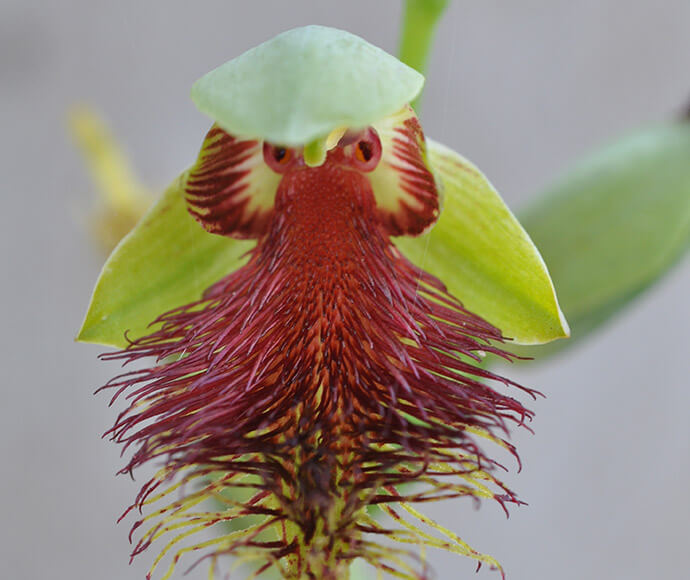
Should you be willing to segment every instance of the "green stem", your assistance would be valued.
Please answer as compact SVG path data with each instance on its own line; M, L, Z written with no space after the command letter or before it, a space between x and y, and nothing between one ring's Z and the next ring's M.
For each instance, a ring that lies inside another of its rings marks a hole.
M404 12L400 39L399 54L399 59L421 73L425 74L437 24L447 7L449 0L405 0ZM419 109L421 98L421 93L412 104L415 109Z

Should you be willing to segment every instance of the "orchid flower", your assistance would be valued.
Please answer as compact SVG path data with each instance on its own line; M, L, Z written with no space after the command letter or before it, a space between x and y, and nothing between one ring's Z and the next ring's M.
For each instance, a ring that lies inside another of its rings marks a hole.
M200 110L214 119L195 164L176 181L116 249L101 274L79 339L124 348L103 358L138 364L104 386L128 404L107 434L133 453L122 471L129 473L150 462L163 466L142 488L131 508L142 512L132 529L135 556L155 543L162 545L151 572L168 557L167 579L183 556L210 563L211 574L227 571L222 555L254 562L255 576L272 569L287 579L345 579L354 560L365 561L382 573L413 579L429 577L423 547L446 548L500 570L500 565L421 513L414 504L462 496L493 499L505 507L521 502L495 475L500 465L484 447L492 443L518 457L508 438L510 426L523 426L533 415L515 396L538 394L481 366L486 354L511 360L504 343L540 344L569 334L547 271L534 245L481 172L458 154L427 139L410 104L423 87L422 75L349 32L314 26L288 31L208 73L195 84L191 95ZM212 535L191 543L189 538L209 529Z

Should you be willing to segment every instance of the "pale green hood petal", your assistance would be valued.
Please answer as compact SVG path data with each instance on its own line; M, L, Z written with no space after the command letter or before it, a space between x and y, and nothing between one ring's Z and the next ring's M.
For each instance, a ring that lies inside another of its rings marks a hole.
M339 127L363 128L399 110L420 92L424 83L424 76L377 47L348 32L321 26L308 26L285 32L211 71L194 84L191 95L199 110L213 118L222 128L236 136L253 137L288 146L301 146L323 137Z

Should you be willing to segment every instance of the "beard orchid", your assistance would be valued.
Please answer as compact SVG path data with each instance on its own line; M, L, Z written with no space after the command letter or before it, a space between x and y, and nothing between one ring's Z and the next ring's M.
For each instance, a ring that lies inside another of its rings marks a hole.
M379 49L350 34L319 26L289 31L209 73L195 85L192 95L199 108L214 119L195 164L181 176L114 252L100 277L80 339L125 347L104 358L138 364L103 387L128 402L108 434L132 453L123 473L154 462L162 467L142 488L131 508L142 512L133 527L134 556L156 542L162 545L151 571L168 558L167 579L181 558L192 553L191 563L208 560L211 571L227 571L222 555L253 562L255 576L271 570L288 579L344 579L356 559L399 578L426 578L429 572L417 545L449 549L499 569L500 565L424 515L415 504L462 496L494 499L503 506L520 501L495 475L500 464L484 450L488 442L517 455L507 438L510 425L523 425L533 416L514 395L536 393L482 367L485 354L512 359L504 347L507 335L521 342L542 342L568 334L545 267L533 245L479 170L452 151L427 141L409 102L421 91L423 77ZM150 313L148 331L141 323L143 309ZM123 284L116 281L126 271L133 281Z

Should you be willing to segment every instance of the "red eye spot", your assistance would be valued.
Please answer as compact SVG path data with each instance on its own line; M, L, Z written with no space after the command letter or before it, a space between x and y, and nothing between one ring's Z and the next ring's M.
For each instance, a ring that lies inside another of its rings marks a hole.
M280 146L271 145L270 143L264 142L263 149L264 160L269 167L274 171L278 173L285 173L295 159L294 153L292 149Z
M358 140L352 146L352 154L351 152L352 165L359 170L365 172L372 171L378 164L380 160L382 152L382 145L377 133L373 128L368 128L360 135Z

